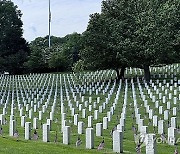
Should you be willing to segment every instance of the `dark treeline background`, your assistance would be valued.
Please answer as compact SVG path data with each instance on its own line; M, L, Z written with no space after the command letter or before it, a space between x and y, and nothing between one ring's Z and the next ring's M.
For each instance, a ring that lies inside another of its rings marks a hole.
M29 47L31 52L29 56L28 57L28 61L24 63L24 65L28 72L37 72L35 73L42 72L49 72L68 71L72 71L73 66L79 59L79 52L82 48L81 39L81 34L75 33L73 33L61 38L52 36L51 39L51 48L49 48L48 40L48 36L43 38L41 37L37 38L29 44Z

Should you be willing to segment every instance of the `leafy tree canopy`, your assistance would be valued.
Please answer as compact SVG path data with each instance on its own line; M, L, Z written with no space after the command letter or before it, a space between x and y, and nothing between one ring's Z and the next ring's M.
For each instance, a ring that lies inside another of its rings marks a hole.
M28 53L29 55L29 50L28 45L24 38L22 37L23 33L22 27L23 23L22 24L21 17L22 15L20 10L18 10L17 6L15 6L13 2L7 0L3 0L1 1L0 2L0 65L1 71L7 71L11 73L12 74L22 73L24 70L23 64L27 59Z
M87 29L83 34L85 50L81 54L83 59L88 66L97 69L113 69L118 70L119 67L124 71L124 67L137 67L145 69L145 77L148 82L150 78L149 66L153 65L166 64L172 63L179 60L178 58L179 52L179 33L180 0L111 0L104 0L102 3L102 9L101 14L96 13L90 16L90 20ZM120 76L121 78L123 76L123 72L122 72Z
M72 70L72 68L73 64L79 60L79 51L82 45L81 44L81 34L75 33L71 34L69 34L64 37L60 38L60 37L51 36L51 48L49 48L48 43L48 36L44 37L45 38L40 37L35 39L35 40L30 43L31 53L31 54L28 61L26 65L32 73L33 72L40 72L59 71L63 71Z

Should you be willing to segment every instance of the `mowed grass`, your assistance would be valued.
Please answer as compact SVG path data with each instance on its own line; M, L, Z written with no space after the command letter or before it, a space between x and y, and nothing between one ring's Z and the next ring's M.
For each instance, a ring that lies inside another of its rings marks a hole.
M57 144L51 143L45 143L38 141L30 141L20 140L18 141L15 139L7 137L3 137L5 138L0 138L0 153L5 154L56 154L63 153L72 154L70 153L77 154L82 153L86 154L92 153L90 154L97 153L99 153L95 150L88 150L72 147L74 146L68 146L58 143Z
M31 140L28 141L24 140L24 128L20 127L20 119L18 109L15 113L15 118L17 122L17 129L19 133L19 137L17 141L17 139L9 136L9 124L3 126L3 136L0 136L0 153L6 154L36 154L40 153L47 154L54 154L58 153L67 154L75 154L84 153L82 154L90 153L94 154L99 153L113 153L112 148L112 138L110 135L110 131L118 124L122 109L124 97L124 84L123 82L120 95L118 103L116 107L115 113L112 117L112 121L109 124L109 130L103 130L103 137L95 137L95 148L91 150L85 149L85 134L79 135L83 143L78 147L74 147L78 136L77 131L77 126L73 126L73 118L70 111L67 105L68 104L67 100L63 100L65 105L67 110L65 110L66 114L67 125L71 126L71 141L70 145L66 145L62 144L62 133L60 132L61 128L61 117L59 104L60 106L60 99L58 95L57 100L56 113L54 119L58 119L57 123L53 122L52 129L50 133L50 142L46 143L42 142L42 124L46 123L46 118L49 117L49 113L51 110L51 106L48 107L46 112L43 115L43 120L38 122L38 127L37 131L40 137L37 141ZM131 85L128 82L128 92L127 111L123 144L124 153L136 154L136 145L134 141L134 135L132 129L132 124L136 124L132 117L132 112L134 112L132 93ZM169 154L174 153L175 146L170 146L166 143L157 143L157 154ZM93 120L93 127L95 133L95 124L98 122L102 122L102 118L107 115L106 111L109 111L114 101L115 95L118 85L116 87L107 107L103 113L99 114L98 120ZM106 98L108 94L104 95L100 92L98 96L93 93L93 95L91 95L93 102L98 98L96 97L101 97L101 105L105 100L105 96ZM136 85L136 92L138 103L140 108L140 112L143 116L145 113L144 107L140 107L141 102L138 90ZM105 142L105 147L102 151L97 150L98 145L102 140L104 136ZM76 108L76 113L80 114L79 121L85 122L85 127L87 127L87 118L83 119L81 116L82 112ZM56 131L58 132L58 142L54 143ZM10 108L8 108L6 117L9 121ZM149 132L152 133L153 131L153 127L148 125ZM94 115L94 108L92 112L87 111L87 115ZM87 101L90 95L88 93L84 95ZM142 154L145 154L145 146L142 149ZM33 123L32 119L27 118L27 120ZM38 112L32 116L38 117ZM2 113L2 108L0 108L0 113ZM148 124L146 120L145 122L146 126ZM180 144L176 145L180 148ZM28 112L23 113L28 115ZM34 130L30 133L33 134ZM53 100L51 97L51 103ZM73 102L73 103L75 107L75 102ZM178 118L180 114L178 112ZM146 114L147 118L149 116ZM167 128L164 129L167 131ZM71 99L73 99L71 95ZM68 121L72 121L71 123Z

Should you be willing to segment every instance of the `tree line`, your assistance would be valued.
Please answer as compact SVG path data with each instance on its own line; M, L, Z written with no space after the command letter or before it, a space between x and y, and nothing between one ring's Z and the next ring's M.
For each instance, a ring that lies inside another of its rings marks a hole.
M87 70L113 69L117 72L117 76L119 79L124 77L124 72L127 67L135 67L144 69L145 78L148 82L150 79L150 75L149 66L158 66L166 64L176 63L180 61L180 0L106 0L102 1L101 13L95 13L91 15L86 31L81 34L76 33L70 34L62 38L58 37L52 36L51 48L48 47L48 36L36 38L35 40L28 44L22 37L22 28L21 13L11 1L4 0L0 2L0 29L0 66L1 70L8 71L13 74L29 72L75 71Z
M81 49L81 41L80 43L81 38L81 34L75 33L67 35L66 36L62 38L53 36L51 38L51 47L49 48L48 40L48 36L47 36L43 38L41 37L37 38L29 44L29 45L31 52L28 58L28 60L25 64L25 66L28 70L30 72L50 72L67 71L71 71L74 64L75 63L79 60L79 52Z

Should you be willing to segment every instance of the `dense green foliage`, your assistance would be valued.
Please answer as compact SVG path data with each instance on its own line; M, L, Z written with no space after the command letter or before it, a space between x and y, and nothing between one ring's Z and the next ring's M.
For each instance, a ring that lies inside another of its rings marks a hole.
M127 67L135 67L144 68L145 72L145 77L148 81L150 78L149 66L163 64L169 64L179 60L179 56L180 50L179 49L180 42L179 38L180 34L180 1L178 0L142 0L105 0L102 4L102 9L101 14L96 13L91 16L87 30L83 33L85 49L82 53L82 58L87 64L88 62L90 68L92 67L96 69L115 69Z
M73 64L77 62L79 59L79 51L82 45L81 44L81 35L76 33L71 34L64 36L66 37L61 38L52 36L51 39L51 48L49 48L48 43L48 36L43 38L41 37L37 38L33 41L30 44L31 54L28 61L26 65L32 73L33 72L40 72L59 71L71 71L72 69Z
M22 27L23 24L21 20L21 15L22 17L21 11L16 8L18 7L14 5L13 2L4 0L0 2L0 70L1 72L6 71L10 72L12 74L22 73L24 70L23 63L27 60L28 52L29 52L28 45L24 38L22 36L23 32Z

